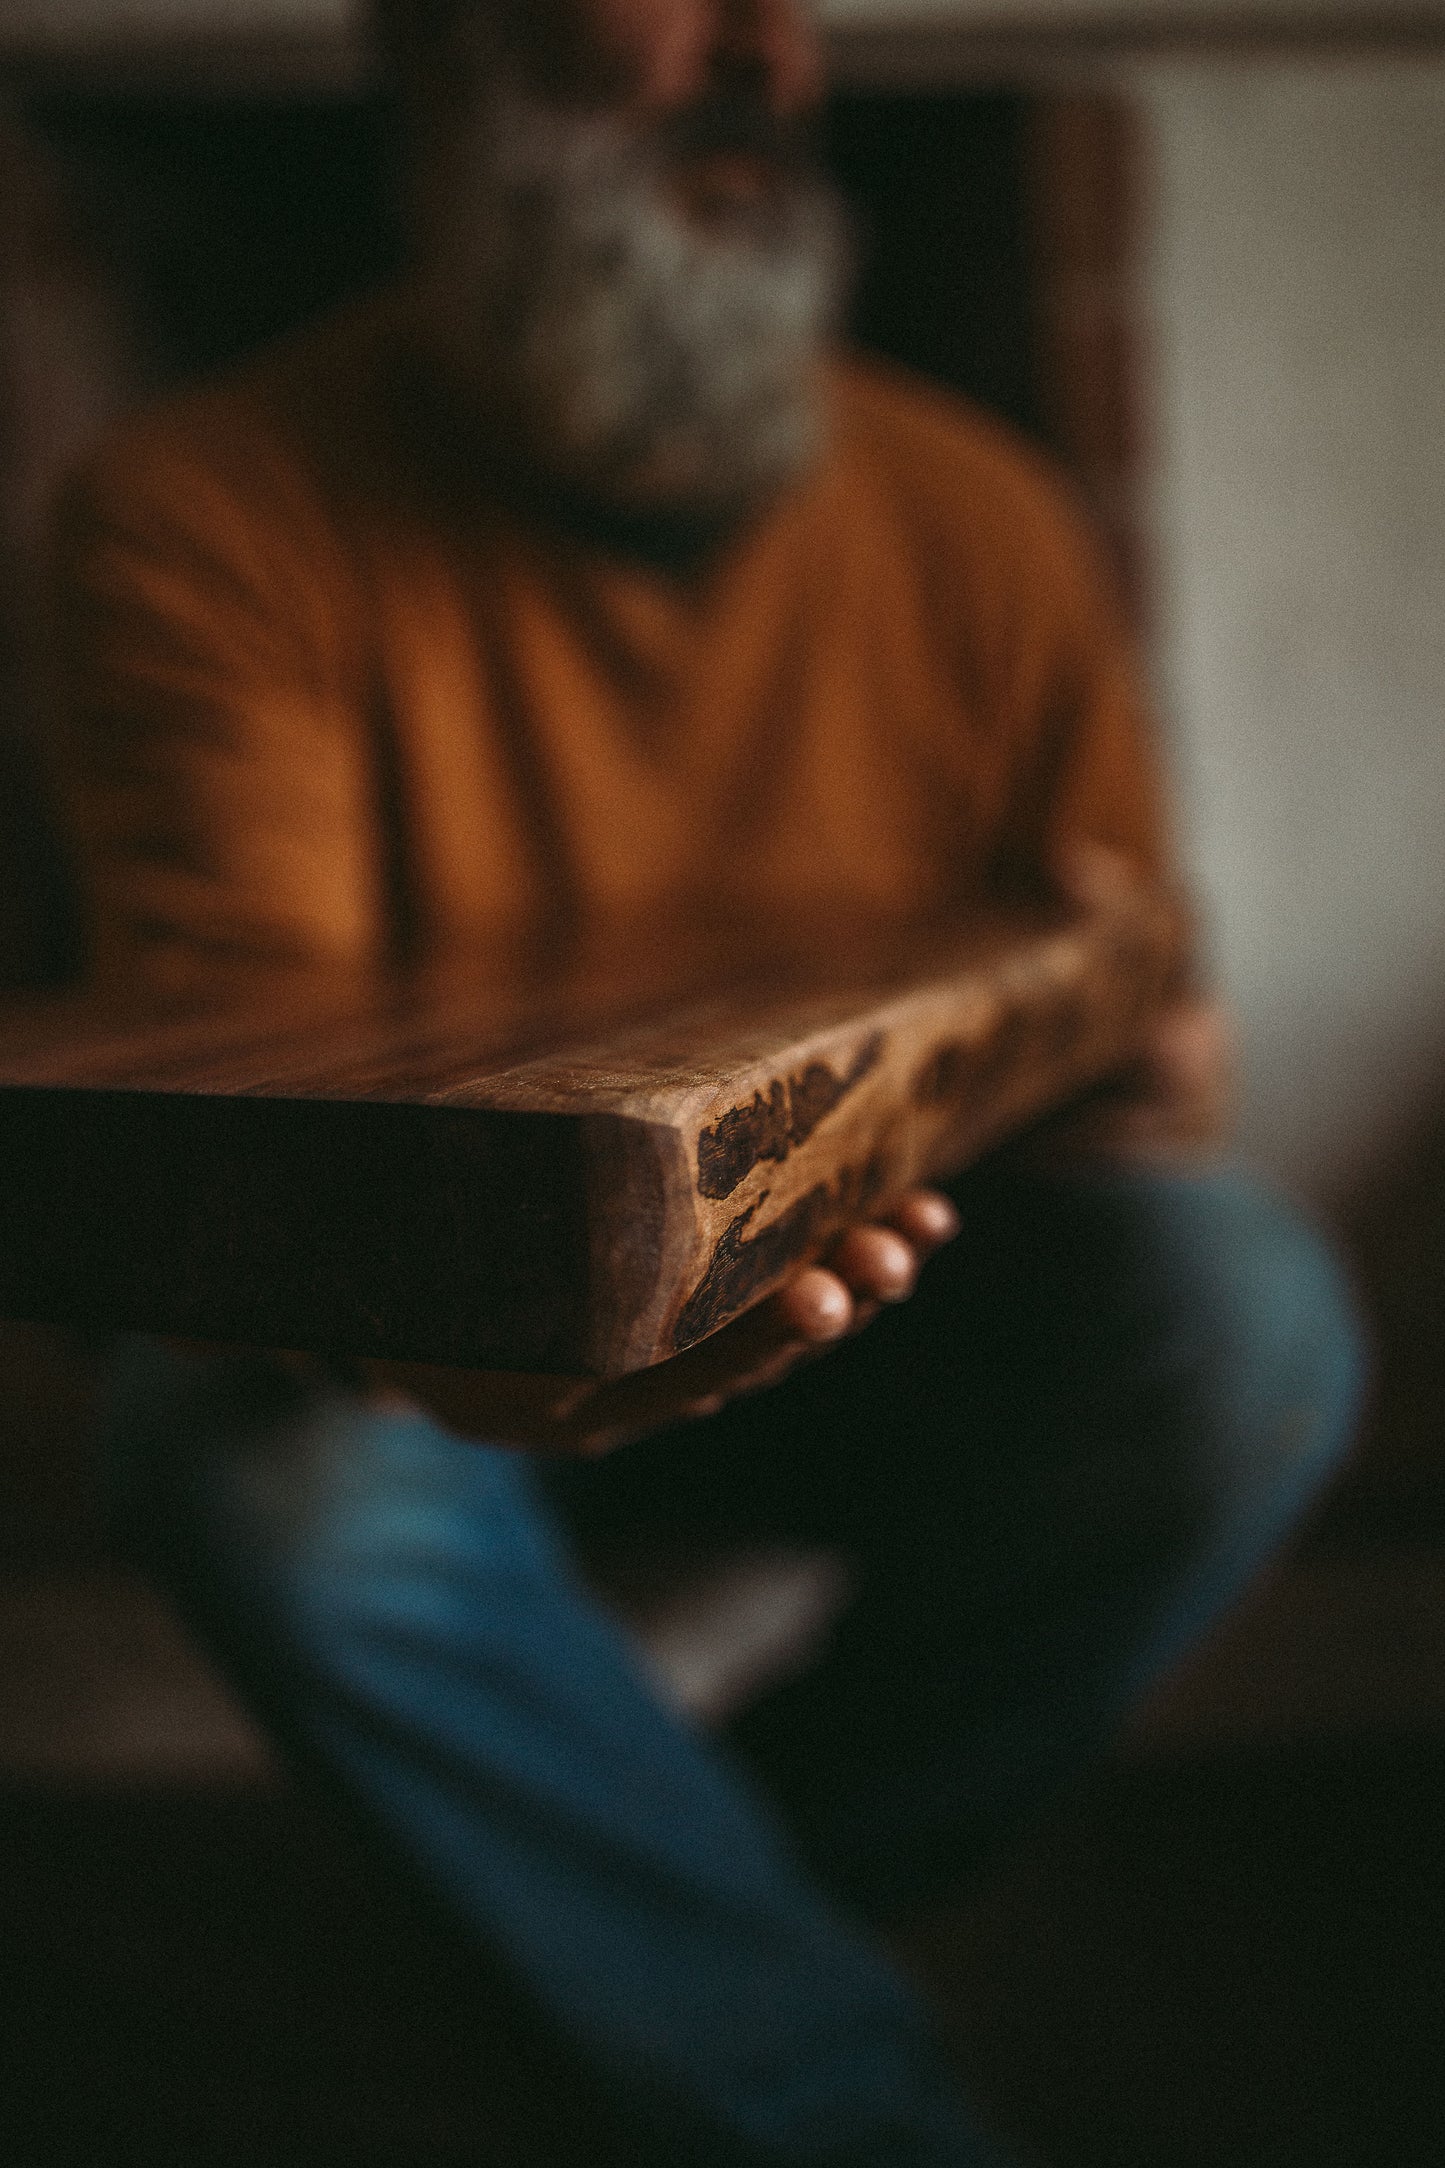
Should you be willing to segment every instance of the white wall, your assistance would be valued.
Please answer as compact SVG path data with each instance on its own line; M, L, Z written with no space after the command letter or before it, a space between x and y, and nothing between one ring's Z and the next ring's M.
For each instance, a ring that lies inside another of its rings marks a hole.
M1162 679L1174 726L1192 850L1213 916L1217 953L1247 1029L1248 1137L1273 1167L1319 1196L1350 1190L1427 1097L1445 1095L1445 66L1363 65L1161 65L1140 75L1156 141L1158 197L1148 288L1159 374L1156 517L1163 575Z

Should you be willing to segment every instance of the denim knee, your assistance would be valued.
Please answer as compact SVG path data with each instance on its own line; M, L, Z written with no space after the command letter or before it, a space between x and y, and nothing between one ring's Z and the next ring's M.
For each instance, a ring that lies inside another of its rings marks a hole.
M136 1340L122 1350L112 1383L107 1425L114 1532L121 1547L191 1611L264 1614L270 1630L338 1656L347 1639L399 1610L411 1617L453 1594L459 1555L478 1583L551 1571L550 1544L519 1457L459 1442L416 1412L373 1409L340 1390L300 1382L263 1362L199 1358Z
M1255 1179L1231 1171L1168 1183L1158 1263L1174 1311L1192 1343L1199 1417L1214 1449L1210 1456L1221 1491L1260 1498L1276 1493L1283 1511L1304 1504L1334 1470L1351 1442L1369 1370L1363 1328L1345 1273L1330 1246L1297 1209Z

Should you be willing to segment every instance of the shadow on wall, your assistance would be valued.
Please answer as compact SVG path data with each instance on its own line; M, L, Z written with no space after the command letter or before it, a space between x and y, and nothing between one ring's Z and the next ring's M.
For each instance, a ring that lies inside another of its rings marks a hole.
M63 173L15 118L0 110L0 991L53 984L72 976L80 964L79 928L68 873L48 804L44 735L35 683L38 548L57 482L103 428L154 381L64 181ZM85 1350L69 1335L0 1322L0 1551L9 1556L89 1553L101 1541L96 1471L88 1448L91 1377Z
M0 987L49 982L71 975L79 963L77 930L64 865L46 809L44 736L35 684L33 637L38 612L37 571L40 547L57 483L106 425L154 382L111 275L63 169L14 115L0 108Z

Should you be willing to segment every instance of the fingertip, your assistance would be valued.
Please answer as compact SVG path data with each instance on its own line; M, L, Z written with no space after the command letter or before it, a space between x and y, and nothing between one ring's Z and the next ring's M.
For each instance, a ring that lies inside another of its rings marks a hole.
M913 1290L919 1273L921 1244L909 1239L893 1225L873 1223L852 1227L839 1240L829 1258L830 1269L846 1284L855 1301L866 1298L886 1302L903 1301Z
M896 1224L905 1236L930 1248L940 1247L956 1238L961 1231L961 1215L951 1199L941 1192L921 1191L907 1199L896 1214Z
M844 1337L851 1327L854 1311L853 1298L848 1288L837 1275L821 1267L810 1267L801 1273L778 1297L779 1310L786 1323L804 1339L815 1342L825 1342Z
M868 1230L870 1241L870 1266L868 1292L884 1302L904 1300L913 1290L918 1276L919 1262L915 1249L899 1232L880 1227Z

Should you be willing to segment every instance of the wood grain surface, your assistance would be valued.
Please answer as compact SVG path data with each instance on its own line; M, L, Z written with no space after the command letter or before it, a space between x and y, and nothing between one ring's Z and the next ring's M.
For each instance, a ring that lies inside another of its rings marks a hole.
M1136 895L1092 917L1036 913L807 945L763 962L639 952L566 969L489 972L466 960L377 984L306 980L235 991L225 1004L139 1018L76 1000L11 1006L0 1019L0 1315L361 1357L613 1378L650 1365L706 1337L769 1293L859 1214L879 1210L918 1178L948 1173L1127 1061L1179 965L1181 920L1167 901Z

